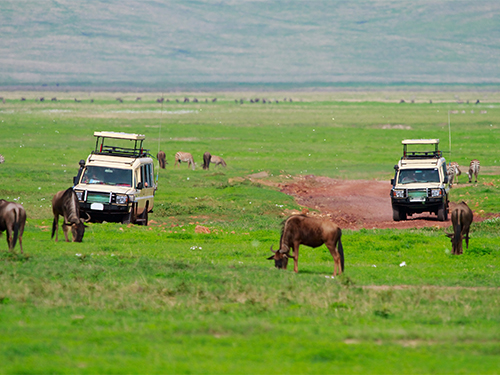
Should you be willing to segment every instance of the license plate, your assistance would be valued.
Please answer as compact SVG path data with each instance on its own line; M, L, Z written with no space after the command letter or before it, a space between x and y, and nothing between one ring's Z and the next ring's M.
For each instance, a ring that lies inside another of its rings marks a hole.
M92 203L90 207L91 210L100 210L100 211L104 210L104 205L101 203Z
M411 197L410 200L410 202L423 202L425 201L425 197Z

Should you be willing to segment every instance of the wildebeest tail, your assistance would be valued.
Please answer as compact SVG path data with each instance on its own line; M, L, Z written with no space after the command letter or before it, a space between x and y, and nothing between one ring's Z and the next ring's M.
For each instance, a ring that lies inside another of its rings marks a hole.
M344 253L342 244L341 239L341 235L339 238L338 250L340 255L341 265L341 269L343 273L344 271Z
M52 228L52 232L51 239L53 238L56 231L57 221L56 217L55 219L54 217Z
M457 225L454 228L453 247L458 250L458 246L461 241L461 235L462 225L463 219L461 213L459 217L458 216L458 221Z

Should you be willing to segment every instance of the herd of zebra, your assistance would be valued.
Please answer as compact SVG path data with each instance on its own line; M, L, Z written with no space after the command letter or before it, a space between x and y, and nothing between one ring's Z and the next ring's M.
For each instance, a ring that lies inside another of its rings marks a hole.
M203 156L203 169L208 170L211 163L216 165L214 166L220 165L226 168L227 164L220 156L212 155L208 152L205 152ZM183 161L184 162L188 163L188 167L191 167L193 171L195 168L195 164L194 159L191 153L178 151L175 155L175 162L174 166L180 165ZM166 164L168 164L165 152L159 151L157 155L158 163L159 161L160 168L165 169Z
M456 177L456 182L458 185L458 178L462 173L459 164L456 162L450 162L447 172L450 185L452 185ZM473 175L475 179L475 183L477 183L477 177L479 173L480 167L480 161L476 159L471 160L467 174L469 179L469 183L471 183Z

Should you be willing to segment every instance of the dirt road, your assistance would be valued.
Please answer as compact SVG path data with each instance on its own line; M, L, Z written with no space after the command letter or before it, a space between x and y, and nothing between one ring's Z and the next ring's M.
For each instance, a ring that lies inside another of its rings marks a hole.
M299 177L289 183L285 183L278 185L281 191L294 197L299 205L318 210L322 216L328 216L341 227L349 229L398 228L447 227L451 225L450 220L443 222L438 221L436 215L427 213L415 214L404 221L396 222L392 220L392 209L389 194L391 186L389 181L366 180L342 180L310 175ZM454 204L450 203L450 212Z

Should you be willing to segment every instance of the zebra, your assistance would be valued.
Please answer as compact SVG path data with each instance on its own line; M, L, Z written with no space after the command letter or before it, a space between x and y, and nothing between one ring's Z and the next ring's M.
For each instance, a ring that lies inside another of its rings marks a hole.
M452 186L455 179L456 177L456 182L458 185L458 176L462 173L457 162L450 162L449 164L448 173L450 186L451 184Z
M215 166L220 165L222 165L224 167L228 166L227 165L225 161L220 157L218 156L212 155L211 158L210 162L215 164Z
M470 163L468 174L469 179L469 183L471 183L472 177L474 174L475 178L475 183L477 183L477 177L479 173L480 168L480 164L479 160L475 159L472 159Z
M194 169L195 171L195 163L193 157L190 153L184 152L180 152L180 151L175 154L175 162L174 166L176 166L178 163L180 166L181 162L187 162L189 167L190 165L193 171Z

